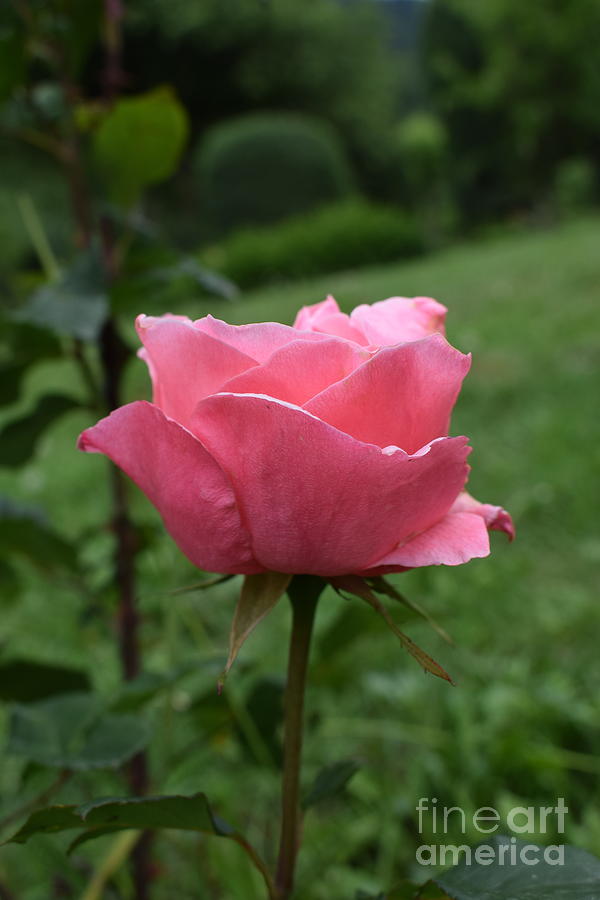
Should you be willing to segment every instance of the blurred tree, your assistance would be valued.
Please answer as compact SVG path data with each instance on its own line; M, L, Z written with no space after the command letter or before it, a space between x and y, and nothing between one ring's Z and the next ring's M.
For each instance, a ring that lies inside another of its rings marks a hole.
M194 136L216 122L250 110L281 109L310 113L328 121L340 131L368 181L380 158L380 145L396 113L399 88L399 60L388 46L383 20L374 3L357 2L346 8L333 0L276 0L205 0L201 3L191 3L186 0L139 0L130 15L125 35L126 54L132 85L137 91L150 88L167 81L172 84L191 115Z
M600 147L600 68L597 64L597 36L600 31L600 3L596 0L537 0L525 4L517 0L489 0L484 4L473 4L463 0L434 0L426 24L424 49L432 106L443 117L450 134L452 172L466 217L480 219L530 208L549 191L557 165L564 159L577 156L597 160Z

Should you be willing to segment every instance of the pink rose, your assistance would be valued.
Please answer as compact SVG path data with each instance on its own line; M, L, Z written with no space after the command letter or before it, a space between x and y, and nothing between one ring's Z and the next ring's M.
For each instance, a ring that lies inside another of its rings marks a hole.
M232 326L209 316L194 322L182 316L138 317L137 326L154 386L153 402L134 402L118 409L79 436L81 450L105 453L134 480L158 509L171 536L194 564L208 571L249 574L267 570L328 576L376 574L431 564L455 565L489 554L488 529L500 529L513 536L511 517L501 508L479 503L463 491L469 473L467 437L447 437L451 412L471 359L450 346L442 334L446 308L428 298L393 298L343 314L333 298L300 311L293 327L272 323Z

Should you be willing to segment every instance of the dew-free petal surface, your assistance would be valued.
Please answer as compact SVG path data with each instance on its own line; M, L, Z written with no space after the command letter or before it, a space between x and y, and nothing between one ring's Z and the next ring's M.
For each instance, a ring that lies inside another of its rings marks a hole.
M369 305L364 303L353 310L350 317L352 325L360 330L365 336L369 344L382 346L393 345L402 341L412 341L433 333L445 334L445 325L446 307L429 297L417 297L411 298L394 297Z
M242 520L251 534L254 556L264 567L283 572L335 575L359 571L392 550L397 544L430 527L445 515L466 481L468 448L466 437L441 439L412 457L397 449L381 449L358 441L299 408L268 397L222 393L199 402L192 429L231 478Z
M476 514L450 511L437 523L428 529L384 556L371 568L380 573L393 571L397 566L399 570L430 565L459 565L475 558L489 556L490 549L488 533L484 520Z
M502 507L489 504L481 503L466 492L462 492L453 505L452 512L467 512L476 514L483 518L489 530L497 530L505 532L511 542L515 536L515 528L510 514Z
M83 451L104 453L141 488L161 514L166 528L180 548L196 566L209 571L228 573L256 573L263 568L253 560L249 536L242 524L229 479L218 464L194 436L175 422L170 420L153 404L139 401L121 407L81 434L78 445Z
M308 331L301 334L294 328L286 325L271 322L242 325L231 325L210 315L193 322L195 328L205 334L209 335L249 356L259 363L263 363L278 349L300 338L309 341L319 341L326 339L326 335Z
M370 353L342 340L330 338L320 342L297 340L274 352L264 364L253 368L232 379L223 386L222 392L249 393L267 395L300 406L333 383L343 379L371 357Z
M362 345L369 343L361 330L352 324L350 316L341 311L337 302L332 296L328 296L325 301L302 308L297 315L294 324L295 328L343 337Z
M153 317L141 315L136 321L137 330L144 347L140 354L147 362L153 382L153 401L166 415L187 426L194 408L200 399L219 390L223 384L234 376L256 365L256 360L239 350L196 328L191 320L176 316Z
M451 412L470 364L470 359L449 345L441 335L433 335L421 340L379 350L371 359L343 380L330 386L305 404L306 409L330 424L364 442L373 443L383 448L393 444L412 454L435 438L447 436Z

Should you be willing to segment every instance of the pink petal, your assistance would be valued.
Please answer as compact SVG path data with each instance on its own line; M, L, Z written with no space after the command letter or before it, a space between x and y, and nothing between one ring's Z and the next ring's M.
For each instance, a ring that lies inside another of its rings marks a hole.
M361 441L383 447L395 444L411 454L434 439L447 435L451 412L470 364L470 358L451 347L441 335L433 335L421 340L379 350L371 359L343 380L330 386L304 405L307 411Z
M231 478L243 521L251 533L255 556L265 568L285 572L337 575L364 570L403 540L432 526L445 515L466 481L468 469L465 461L469 451L466 438L441 439L412 457L397 448L380 449L358 441L292 405L266 397L248 395L222 394L204 399L198 406L192 429Z
M350 317L352 324L364 334L369 344L383 346L396 344L400 342L416 340L433 333L445 333L445 325L446 307L431 298L425 297L406 298L402 297L394 297L369 305L365 304L355 308Z
M325 300L314 304L302 307L297 314L294 323L294 328L302 330L308 330L319 321L321 317L340 313L340 309L338 303L332 295L328 295Z
M194 409L200 399L219 390L227 380L257 364L253 358L196 328L189 319L174 316L152 317L141 315L136 321L137 330L144 347L140 354L148 364L154 387L153 401L167 416L187 426Z
M514 540L515 534L515 529L514 524L510 515L506 510L499 506L481 503L466 492L462 492L458 497L452 507L451 512L467 512L476 514L484 519L486 525L489 530L498 530L506 533L510 541Z
M345 341L332 338L317 342L297 340L276 351L265 364L253 368L232 379L222 388L222 392L262 394L297 405L301 405L333 383L344 378L370 357L369 353Z
M473 558L488 556L490 551L488 533L482 517L470 513L450 511L438 522L428 529L387 554L370 567L368 574L378 574L431 565L459 565L467 562Z
M81 434L78 445L83 451L104 453L130 476L160 512L167 530L181 549L196 566L209 571L228 573L255 573L263 570L253 558L248 534L242 525L229 479L217 463L194 436L175 422L170 420L154 405L144 402L135 402L118 409Z
M209 335L251 357L259 363L265 362L275 351L296 340L300 337L305 340L313 341L320 341L326 339L325 335L307 332L300 335L296 329L282 324L270 322L237 326L226 323L210 316L194 321L194 327L203 333Z
M303 307L296 316L294 327L298 329L342 337L363 345L368 343L362 331L352 325L350 316L341 312L336 300L330 294L326 300L311 306Z
M488 556L490 551L488 530L502 530L513 540L515 532L511 517L506 510L500 507L480 503L466 492L461 492L444 518L432 527L395 549L380 560L367 574L378 574L429 565L459 565L472 559Z

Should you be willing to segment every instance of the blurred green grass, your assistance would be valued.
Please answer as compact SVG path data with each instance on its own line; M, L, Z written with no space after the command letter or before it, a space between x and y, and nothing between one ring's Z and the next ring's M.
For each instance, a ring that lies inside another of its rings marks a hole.
M587 217L549 231L521 232L465 244L414 262L364 269L249 293L234 304L214 303L182 311L198 317L209 311L229 321L292 320L297 308L333 293L344 308L397 295L431 294L449 307L448 337L459 349L473 352L473 366L457 406L451 432L470 435L473 447L470 491L481 500L505 505L516 518L517 540L510 547L502 535L494 535L492 557L457 568L429 568L396 578L404 593L423 603L457 641L451 649L419 620L406 621L404 628L451 672L458 684L455 689L424 675L369 610L327 593L321 609L308 704L307 775L340 757L359 756L365 764L342 800L308 818L299 885L299 900L351 897L354 888L382 889L407 872L415 874L414 849L418 843L416 806L420 797L437 797L441 806L461 805L473 813L479 806L550 805L561 795L568 804L567 839L600 854L600 675L598 595L600 479L600 252L600 217ZM73 585L53 583L25 571L24 601L8 606L0 624L0 641L11 654L86 665L101 690L108 692L118 684L116 652L103 605L112 602L104 587L110 550L103 459L75 453L75 437L89 420L80 412L69 414L48 432L34 461L18 473L0 472L0 492L41 504L57 527L81 538L82 556L100 593L86 605ZM260 843L266 828L273 838L278 789L271 770L240 750L232 729L215 729L199 698L213 708L214 673L209 665L153 709L159 731L152 752L157 791L206 789L225 817L242 826ZM171 596L166 592L199 578L165 536L140 555L140 601L147 668L164 671L184 659L214 659L224 654L236 582L203 594ZM199 869L208 871L205 897L222 896L211 888L220 857L227 857L227 896L261 897L234 849L204 843L199 859L197 841L161 841L165 881L158 898L197 896ZM227 689L241 708L262 679L282 680L288 619L282 604L247 643ZM68 363L42 365L29 377L24 405L53 386L78 390ZM8 848L0 865L12 879L22 878L21 897L31 900L47 896L35 886L23 848ZM143 363L135 361L129 371L129 399L149 396ZM137 517L156 531L157 518L147 501L131 488ZM1 778L10 805L12 762L8 760ZM51 852L52 839L41 839L39 860ZM83 779L70 791L97 791ZM199 748L189 761L183 751L189 742Z

